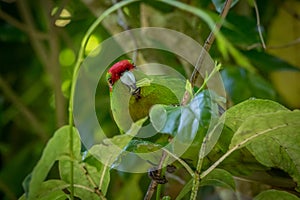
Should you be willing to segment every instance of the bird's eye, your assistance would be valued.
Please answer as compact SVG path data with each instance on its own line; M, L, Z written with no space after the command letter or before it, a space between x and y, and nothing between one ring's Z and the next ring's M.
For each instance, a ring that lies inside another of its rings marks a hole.
M112 79L110 77L108 80L109 84L113 84L112 81Z

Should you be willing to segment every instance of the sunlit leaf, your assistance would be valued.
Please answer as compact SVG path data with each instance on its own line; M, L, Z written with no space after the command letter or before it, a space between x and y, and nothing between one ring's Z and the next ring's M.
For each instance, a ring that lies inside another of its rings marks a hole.
M63 191L68 187L68 184L61 180L49 180L44 182L43 182L40 187L38 194L35 197L35 199L42 200L54 200L52 199L60 200L64 200L68 198L68 194Z
M248 117L246 121L242 123L233 137L229 148L231 148L237 145L240 147L246 146L248 150L252 153L259 162L266 166L282 169L290 175L297 182L299 190L300 180L300 157L299 153L300 149L300 111L280 111L276 112L258 115L254 115L253 117Z
M53 136L49 141L47 145L44 150L41 158L33 170L31 176L30 187L28 197L32 198L38 194L42 183L44 181L53 165L56 161L64 158L69 160L70 156L70 132L69 134L70 126L64 126L56 131ZM81 159L80 155L81 145L80 141L79 134L75 128L73 128L73 154L77 160Z

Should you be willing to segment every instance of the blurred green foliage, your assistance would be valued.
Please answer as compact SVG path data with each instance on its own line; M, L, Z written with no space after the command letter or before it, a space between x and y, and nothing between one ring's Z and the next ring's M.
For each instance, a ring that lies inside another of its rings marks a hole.
M81 41L87 29L96 18L107 9L113 5L112 1L63 0L43 1L26 0L16 1L0 1L0 138L0 199L16 199L23 194L22 182L36 164L46 143L58 127L67 124L67 103L75 58L78 53ZM299 1L293 0L276 1L268 0L258 0L257 4L260 16L260 23L267 46L284 46L264 51L260 44L261 40L258 32L255 11L254 7L246 1L240 1L231 9L225 24L221 31L225 37L254 67L256 71L248 71L246 66L240 66L233 54L225 58L220 48L227 48L213 44L210 53L213 59L223 63L222 77L224 81L230 106L252 97L265 98L277 101L291 108L300 108L300 84L296 84L300 77L299 72L300 64L299 57L291 57L285 55L299 54L299 43L288 45L290 41L279 43L273 32L283 29L291 23L295 28L291 30L281 33L280 37L294 40L299 39L300 28L299 23ZM153 26L164 27L177 30L193 38L203 45L210 31L207 25L197 17L161 2L151 1L135 2L124 8L125 17L130 28ZM148 182L139 175L132 175L129 182L127 178L128 174L112 172L112 183L108 189L108 195L115 199L125 199L131 195L141 196L141 191L146 191ZM112 119L109 106L109 92L106 86L105 77L101 77L95 99L98 118L106 135L111 136L118 134L118 129ZM89 45L90 50L110 36L124 30L118 23L119 15L115 13L107 17L104 21L95 31ZM186 77L190 77L192 70L181 60L168 53L159 51L155 52L144 52L140 63L153 61L162 62L172 66ZM216 12L214 5L211 1L183 0L183 2L192 6L201 8L208 12ZM178 193L178 188L166 188L167 193L173 197ZM282 12L291 17L283 25L281 21L286 19ZM48 176L57 176L57 171L53 170ZM61 15L63 10L68 11L69 15ZM129 193L127 188L131 189L133 193ZM291 72L293 81L290 80ZM283 48L285 52L281 53Z

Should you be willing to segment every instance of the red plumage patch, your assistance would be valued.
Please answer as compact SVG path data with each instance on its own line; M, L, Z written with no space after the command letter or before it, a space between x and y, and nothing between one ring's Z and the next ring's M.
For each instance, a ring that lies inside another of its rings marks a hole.
M129 71L135 68L135 66L128 60L123 60L114 64L108 71L108 72L110 75L109 79L108 81L111 86L118 80L119 80L121 76L125 71Z

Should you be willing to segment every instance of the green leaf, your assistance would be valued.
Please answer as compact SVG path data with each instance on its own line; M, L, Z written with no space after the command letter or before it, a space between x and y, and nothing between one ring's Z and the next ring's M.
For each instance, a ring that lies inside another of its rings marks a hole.
M232 175L228 172L225 170L216 168L201 180L200 185L201 186L206 186L208 185L213 186L217 186L227 188L234 190L235 190L235 182ZM178 195L176 199L177 200L183 199L191 190L193 185L193 179L190 179L185 185Z
M171 197L169 196L165 196L161 199L164 200L171 200Z
M300 147L300 111L281 111L253 116L248 118L245 122L242 123L233 137L229 149L238 146L239 148L246 145L247 148L259 162L268 167L272 167L281 169L288 173L297 183L297 189L300 190L300 153L299 155Z
M228 171L221 169L216 168L201 180L200 185L201 186L211 185L212 186L217 186L227 188L233 190L235 190L235 182L233 177Z
M221 13L225 4L226 0L212 0L213 4L215 5L216 9L219 13ZM233 0L231 4L231 8L232 7L240 0Z
M250 117L258 114L271 113L278 111L288 111L288 109L276 102L270 100L258 99L250 99L243 102L232 107L226 111L226 123L225 121L226 126L230 128L233 132L237 131L241 124L245 121Z
M262 114L266 113L273 113L279 111L288 111L288 109L276 102L270 100L256 99L250 99L234 106L228 109L222 117L225 117L225 125L223 129L222 133L217 143L214 147L212 151L208 155L208 160L206 160L206 166L208 167L213 162L214 162L229 150L229 146L231 142L233 136L240 126L251 117ZM255 172L268 170L268 167L261 164L255 158L249 151L247 148L242 148L234 152L227 158L221 163L220 167L227 170L231 173L236 176L248 176L255 171Z
M92 179L97 185L103 195L106 195L107 191L110 181L110 169L108 166L104 165L97 159L92 155L88 155L84 160L85 166L89 174Z
M253 199L256 200L299 200L300 198L299 198L295 195L284 191L272 190L267 190L262 192Z
M111 166L114 164L118 164L117 162L124 150L124 149L130 142L138 132L141 127L146 120L148 118L146 117L132 124L130 129L126 132L126 134L114 136L113 138L108 138L103 140L102 144L98 144L93 146L89 151L91 155L95 156L96 159L100 160L103 164L107 166Z
M250 51L244 51L243 54L246 55L256 68L263 72L268 73L278 70L286 70L299 71L299 68L298 68L279 58L271 55L263 51L252 50Z
M209 127L215 125L216 121L219 117L218 112L218 104L216 103L220 101L217 95L213 92L208 90L204 90L195 96L188 105L175 107L174 106L158 105L153 106L150 112L150 119L154 128L159 132L172 135L174 138L174 147L176 145L175 152L179 145L181 149L185 148L186 150L183 156L185 159L189 159L195 161L199 152L203 139L207 132ZM211 142L209 147L206 148L210 150L215 143ZM218 140L215 137L214 141Z
M49 180L44 182L40 185L39 191L35 197L34 198L34 199L43 200L54 200L52 199L63 200L68 199L68 195L63 191L65 189L70 185L61 180Z
M35 167L32 172L28 195L29 199L33 198L39 193L42 183L47 176L55 161L62 159L70 159L70 132L69 134L70 126L64 126L57 130L47 144L40 159ZM81 147L80 139L78 131L73 127L73 154L77 160L81 159L80 153Z
M243 68L227 66L221 72L221 74L224 84L226 90L234 104L240 103L241 102L252 97L276 100L277 98L276 92L271 84L257 74L250 72Z
M95 188L99 186L98 185L100 178L100 173L96 173L97 171L95 167L86 165L85 163L81 163L77 161L73 161L74 173L74 185L79 185L82 187L75 187L74 190L74 195L82 199L88 199L95 200L99 199L99 197L95 192ZM70 161L68 160L60 160L59 163L59 168L60 176L62 180L68 183L70 183L71 176L70 175Z
M178 126L180 118L182 108L181 107L167 106L168 105L155 104L151 109L149 114L150 120L154 128L159 132L169 134L173 136L175 136Z

